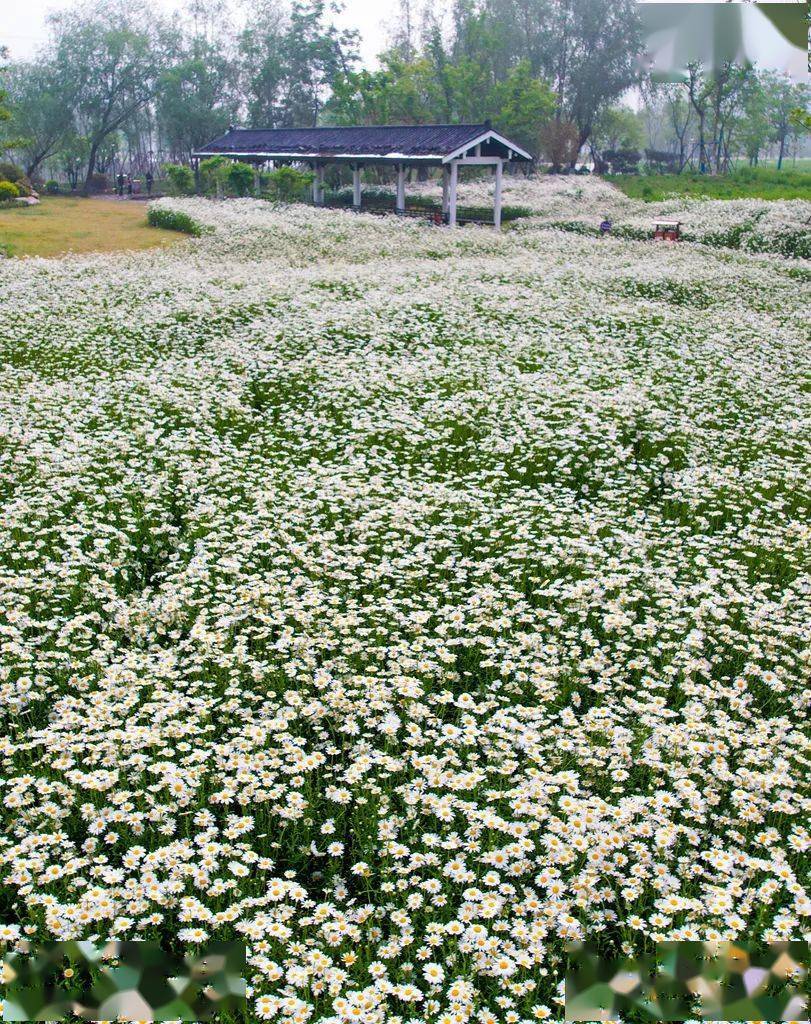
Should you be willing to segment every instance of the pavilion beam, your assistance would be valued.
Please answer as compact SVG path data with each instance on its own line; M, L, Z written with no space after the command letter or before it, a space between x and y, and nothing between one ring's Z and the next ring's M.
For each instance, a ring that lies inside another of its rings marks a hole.
M458 175L458 165L456 161L452 161L450 165L449 207L448 210L448 223L450 227L457 227L457 197Z
M361 179L361 170L360 165L356 164L353 167L353 204L355 208L359 210L362 204Z
M497 156L474 156L472 157L460 157L448 162L456 163L461 166L495 166L504 159Z
M396 209L398 214L405 214L405 168L403 164L399 164L397 168L397 196Z
M494 211L494 225L496 230L501 230L502 210L502 188L503 166L503 161L500 160L495 167Z

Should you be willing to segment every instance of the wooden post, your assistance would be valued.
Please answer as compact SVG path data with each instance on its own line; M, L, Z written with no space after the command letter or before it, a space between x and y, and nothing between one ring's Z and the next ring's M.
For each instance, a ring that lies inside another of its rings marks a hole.
M258 165L254 165L254 193L257 197L261 195L261 184L260 169Z
M312 195L314 205L318 205L319 201L319 169L318 165L313 165L313 170Z
M361 181L361 172L359 164L353 167L353 204L356 209L360 209L362 204Z
M457 227L457 195L458 173L458 166L456 162L452 161L450 167L450 186L448 218L449 227Z
M316 177L318 188L318 196L317 201L318 205L324 205L325 198L324 193L324 166L320 163L317 168Z
M503 161L499 160L495 167L494 213L494 225L496 230L500 230L501 226L502 210L502 185Z
M397 174L397 194L396 209L398 214L403 214L405 211L405 169L403 164L399 164Z
M448 165L443 165L443 183L442 206L442 210L443 214L447 214L449 209L449 191L450 171Z

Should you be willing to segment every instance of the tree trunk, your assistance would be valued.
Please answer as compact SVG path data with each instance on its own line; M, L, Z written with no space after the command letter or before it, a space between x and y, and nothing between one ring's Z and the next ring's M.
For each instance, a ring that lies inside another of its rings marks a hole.
M786 136L785 134L781 134L780 139L780 144L778 157L777 164L777 171L781 170L784 156Z
M706 173L707 155L705 133L705 114L702 112L699 123L699 153L700 173Z
M683 172L686 162L684 140L680 138L679 141L678 168L678 175Z
M25 172L27 178L32 181L39 167L44 161L48 154L38 154L33 159L26 167Z
M86 196L90 194L90 182L95 169L97 154L100 142L98 139L95 139L91 145L88 159L88 163L84 186L82 192Z

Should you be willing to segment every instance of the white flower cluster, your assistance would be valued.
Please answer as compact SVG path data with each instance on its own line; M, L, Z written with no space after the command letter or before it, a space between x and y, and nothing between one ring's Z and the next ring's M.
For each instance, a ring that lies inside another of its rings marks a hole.
M0 270L0 697L4 718L0 742L0 925L12 939L119 937L199 943L241 937L247 942L252 1015L286 1024L523 1024L560 1013L559 981L566 941L585 936L627 950L660 938L796 937L811 908L801 875L807 862L808 690L811 626L807 265L777 258L553 232L536 223L502 235L337 212L193 200L173 203L215 231L154 253L4 263Z
M754 220L758 231L769 236L788 231L811 230L811 201L798 199L782 201L749 199L723 200L678 196L662 201L649 203L627 197L615 187L598 177L582 176L541 175L530 177L508 175L504 177L503 203L525 207L543 221L584 221L595 226L607 215L615 225L641 228L650 231L656 217L681 220L685 232L698 238L708 234L726 230ZM493 181L485 176L459 185L459 203L478 206L491 206L493 201ZM435 181L410 187L414 190L439 198L439 186Z

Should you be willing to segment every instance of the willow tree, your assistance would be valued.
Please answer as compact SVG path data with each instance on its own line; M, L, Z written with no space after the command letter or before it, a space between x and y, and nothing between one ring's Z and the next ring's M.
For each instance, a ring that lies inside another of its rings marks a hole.
M108 138L133 120L155 97L163 72L172 62L175 38L156 11L142 5L136 9L122 0L92 0L82 6L52 15L49 19L52 33L49 58L69 93L78 130L89 141L84 190L89 190L100 151Z

